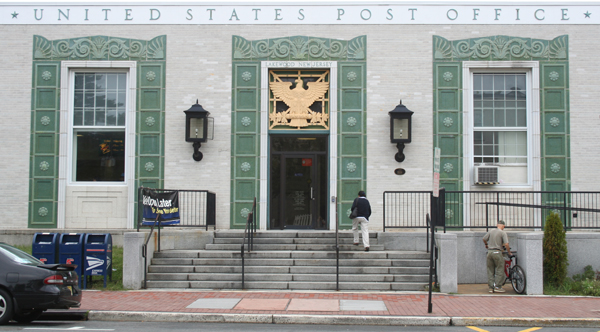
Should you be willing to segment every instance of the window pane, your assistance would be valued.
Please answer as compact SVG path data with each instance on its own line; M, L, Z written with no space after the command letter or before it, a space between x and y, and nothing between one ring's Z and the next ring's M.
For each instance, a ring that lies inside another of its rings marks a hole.
M112 108L112 109L116 108L117 104L117 95L115 91L110 91L108 92L107 93L106 100L106 104L107 108Z
M117 111L117 125L120 126L124 126L125 124L125 120L126 114L125 110L121 110L123 109Z
M84 76L82 75L75 75L75 80L74 87L76 90L80 90L84 88Z
M506 124L504 124L508 127L512 127L516 126L516 110L512 109L506 111Z
M79 126L83 125L83 113L82 109L75 109L74 112L74 125Z
M476 127L480 127L483 125L482 112L480 109L474 111L474 126Z
M107 76L107 89L114 90L115 90L118 88L117 84L118 76L114 74L110 74L108 75Z
M522 127L526 127L527 125L526 115L526 111L525 109L521 109L517 111L517 126Z
M95 121L96 125L104 125L106 120L105 117L105 111L99 111L97 112L96 113L96 117Z
M85 80L84 89L93 91L95 88L95 75L93 74L85 74L84 77Z
M94 122L94 111L85 111L84 114L84 121L83 125L88 126L93 126Z
M496 110L494 116L494 126L498 127L499 126L505 126L505 111L503 110Z
M474 91L481 90L482 88L482 75L480 74L474 74L473 79L473 89Z
M107 88L106 81L106 75L102 74L96 74L96 84L95 86L96 90L104 90Z
M488 127L492 127L493 125L493 109L485 109L483 113L483 126Z
M116 116L117 118L117 114L116 110L110 110L108 111L107 112L107 125L111 126L115 126L117 122Z
M516 84L517 90L522 91L526 91L526 75L522 74L516 76Z
M115 181L120 182L124 181L125 160L124 155L124 151L125 131L98 132L78 131L74 136L76 140L75 144L77 148L75 179L77 181Z
M482 79L482 82L483 90L493 90L493 76L491 75L481 75Z
M504 75L493 75L494 86L494 90L496 91L500 91L504 90L505 86L504 81Z

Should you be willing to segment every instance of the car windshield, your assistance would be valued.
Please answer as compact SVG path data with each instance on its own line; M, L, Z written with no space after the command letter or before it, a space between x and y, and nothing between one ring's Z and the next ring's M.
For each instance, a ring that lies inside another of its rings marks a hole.
M34 257L14 247L4 244L0 244L0 252L13 261L21 264L32 265L36 266L43 264L43 263Z

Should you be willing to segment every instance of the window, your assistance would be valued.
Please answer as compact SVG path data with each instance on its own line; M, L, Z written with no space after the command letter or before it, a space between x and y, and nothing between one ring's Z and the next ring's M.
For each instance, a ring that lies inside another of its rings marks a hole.
M125 174L125 139L127 104L127 73L119 72L74 72L73 97L73 181L105 182L123 182Z
M499 184L520 185L529 184L528 157L529 127L528 74L521 72L473 72L472 77L472 140L473 162L474 166L483 165L490 165L499 166Z

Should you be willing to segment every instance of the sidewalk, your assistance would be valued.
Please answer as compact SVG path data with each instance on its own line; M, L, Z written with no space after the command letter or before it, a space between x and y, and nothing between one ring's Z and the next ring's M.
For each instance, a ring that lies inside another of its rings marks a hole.
M509 294L488 294L486 285L460 285L459 294L433 294L433 313L428 313L428 292L370 292L254 291L149 290L131 291L84 291L81 310L89 310L89 320L207 322L330 324L394 325L531 326L600 327L600 298L586 297L525 296Z

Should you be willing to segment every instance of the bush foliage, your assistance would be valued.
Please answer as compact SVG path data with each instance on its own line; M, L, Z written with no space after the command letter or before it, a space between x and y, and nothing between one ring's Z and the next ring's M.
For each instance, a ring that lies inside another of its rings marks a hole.
M571 278L567 277L562 285L553 286L548 284L545 285L544 290L544 294L549 295L567 295L600 296L600 271L594 271L591 265L589 265L584 268L584 272L580 274L576 274Z
M544 281L553 286L558 287L564 283L567 275L567 268L568 264L567 249L566 234L559 216L558 212L551 212L547 217L544 231L543 250L543 267Z

